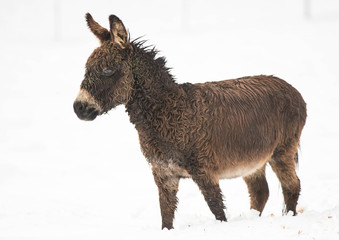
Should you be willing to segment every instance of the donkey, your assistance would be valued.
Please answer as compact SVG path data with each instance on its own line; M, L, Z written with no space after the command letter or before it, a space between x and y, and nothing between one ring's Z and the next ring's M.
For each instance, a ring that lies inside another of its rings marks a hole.
M296 207L300 191L300 182L295 170L299 141L306 118L306 104L298 91L285 81L273 76L260 75L216 82L193 84L187 83L177 84L167 68L165 58L157 56L157 51L144 46L144 42L139 40L130 41L129 34L121 20L113 14L109 16L110 30L100 26L88 12L86 18L88 26L94 35L99 39L101 44L90 56L87 61L84 79L81 84L80 91L73 105L76 115L82 120L94 120L97 116L107 112L118 105L123 104L138 133L142 152L151 166L155 182L158 188L162 222L162 228L172 229L175 211L178 203L177 195L179 180L183 178L191 178L197 184L209 207L217 220L226 221L222 194L219 185L219 179L242 177L247 185L250 197L250 207L262 213L269 196L269 190L265 175L265 166L269 163L281 183L285 204L284 213L291 211L296 215Z

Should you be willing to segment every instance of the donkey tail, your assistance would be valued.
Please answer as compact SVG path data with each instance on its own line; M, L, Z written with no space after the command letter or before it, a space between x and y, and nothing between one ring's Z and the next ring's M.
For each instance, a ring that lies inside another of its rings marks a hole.
M299 163L299 156L298 152L297 152L294 157L294 160L297 167Z
M298 145L298 149L294 156L294 159L296 167L298 168L299 164L299 156L300 146L300 142Z

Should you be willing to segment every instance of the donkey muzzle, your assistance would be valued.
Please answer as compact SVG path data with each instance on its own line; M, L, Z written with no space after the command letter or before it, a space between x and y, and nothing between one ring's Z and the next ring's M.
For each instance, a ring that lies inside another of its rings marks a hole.
M93 120L102 112L100 107L93 97L86 90L82 89L81 89L73 105L74 112L75 112L79 119L88 121L92 121Z
M79 119L84 120L91 121L95 119L99 114L99 110L96 109L95 106L91 105L86 102L75 101L73 105L74 111L78 117Z

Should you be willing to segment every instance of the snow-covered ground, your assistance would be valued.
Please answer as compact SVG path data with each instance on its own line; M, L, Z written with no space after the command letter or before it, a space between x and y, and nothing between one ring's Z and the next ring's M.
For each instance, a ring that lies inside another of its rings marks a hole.
M0 234L0 240L43 239L256 239L339 239L339 125L339 3L334 0L311 0L311 18L305 19L303 0L229 0L201 1L192 0L154 1L70 1L15 0L0 2ZM302 93L308 105L308 118L301 140L300 163L298 172L302 186L297 217L281 216L283 202L280 185L270 168L267 172L270 189L270 197L262 217L249 209L249 200L245 183L240 179L220 181L226 201L228 222L220 223L214 219L196 185L190 180L182 180L179 189L179 203L173 231L162 230L157 190L149 167L140 151L137 134L122 106L91 122L80 121L73 112L72 105L84 73L84 65L88 56L99 43L86 27L84 16L85 12L90 12L101 25L108 26L108 15L113 13L119 16L130 30L132 38L142 36L157 47L167 60L178 82L204 82L260 74L273 74L288 81Z

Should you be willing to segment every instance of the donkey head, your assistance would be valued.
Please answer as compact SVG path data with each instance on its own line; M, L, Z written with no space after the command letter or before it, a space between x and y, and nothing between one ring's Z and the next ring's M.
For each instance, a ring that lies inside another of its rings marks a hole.
M94 50L88 59L86 65L86 70L84 79L81 84L81 88L73 106L75 112L80 119L85 120L94 120L97 116L106 112L118 105L126 103L130 98L133 85L133 78L130 65L130 58L132 51L132 47L130 43L128 34L121 20L117 17L113 15L109 16L110 27L109 31L98 24L88 12L86 18L88 26L95 36L100 40L101 46Z

